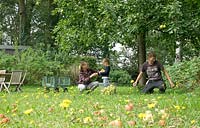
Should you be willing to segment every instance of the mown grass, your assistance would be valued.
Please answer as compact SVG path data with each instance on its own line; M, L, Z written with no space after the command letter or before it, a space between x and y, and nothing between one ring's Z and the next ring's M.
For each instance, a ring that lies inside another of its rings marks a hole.
M163 120L167 123L163 125L163 127L174 128L200 128L200 87L190 92L184 92L177 89L168 89L165 94L161 94L157 93L145 95L140 93L137 88L127 87L117 87L117 93L113 95L107 95L101 94L101 88L98 88L93 92L89 94L78 92L77 88L72 86L67 93L60 92L58 93L50 92L45 94L42 87L30 86L24 86L22 94L13 92L10 94L3 92L0 93L0 114L3 114L11 120L7 123L0 124L0 127L11 128L51 128L49 127L58 128L76 128L81 127L85 128L94 127L112 127L108 124L114 120L118 120L122 122L122 127L134 127L127 124L127 121L135 121L136 125L133 126L138 128L147 127L161 127L160 120ZM64 108L59 105L66 99L70 100L69 107ZM125 110L125 105L132 103L134 108L129 111ZM151 119L145 118L150 113ZM30 110L30 112L26 114L25 110Z

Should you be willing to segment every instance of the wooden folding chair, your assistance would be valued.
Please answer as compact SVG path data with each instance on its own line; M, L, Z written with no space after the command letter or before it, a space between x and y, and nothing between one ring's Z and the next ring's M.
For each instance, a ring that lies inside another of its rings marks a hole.
M0 75L1 73L0 80L0 90L1 92L4 87L9 94L9 90L5 83L5 79L6 75L4 74L6 74L6 70L0 70Z
M19 70L17 71L12 71L11 75L10 80L11 81L7 82L4 83L8 85L8 89L10 86L11 85L16 85L16 90L14 91L21 91L21 87L25 79L26 75L26 71Z

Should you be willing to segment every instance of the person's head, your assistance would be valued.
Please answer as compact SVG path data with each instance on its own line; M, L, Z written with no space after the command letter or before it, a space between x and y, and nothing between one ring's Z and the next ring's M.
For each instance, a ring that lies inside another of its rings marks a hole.
M83 72L87 71L89 67L87 62L81 62L80 67L80 71Z
M148 63L151 65L155 62L156 58L156 54L153 52L149 52L148 55Z
M110 64L110 62L108 58L104 58L102 62L103 65L105 66L109 66Z

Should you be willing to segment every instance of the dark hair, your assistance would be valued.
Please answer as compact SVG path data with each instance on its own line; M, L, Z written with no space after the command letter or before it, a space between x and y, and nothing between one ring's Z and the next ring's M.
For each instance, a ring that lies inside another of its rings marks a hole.
M108 58L104 58L103 61L104 62L106 62L109 66L110 64L110 62Z
M148 53L148 58L154 57L155 59L156 57L156 56L155 52L152 51Z

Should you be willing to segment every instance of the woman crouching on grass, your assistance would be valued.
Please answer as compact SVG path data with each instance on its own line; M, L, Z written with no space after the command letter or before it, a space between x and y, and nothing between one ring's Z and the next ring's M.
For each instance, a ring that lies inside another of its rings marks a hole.
M170 84L171 87L174 87L174 85L169 76L167 72L164 68L162 64L158 61L156 60L156 56L154 52L150 52L148 55L148 61L143 64L142 69L139 74L135 82L134 84L133 82L133 86L136 86L138 82L141 78L144 72L145 74L145 71L148 77L148 81L146 83L145 87L142 92L145 93L153 93L154 88L158 88L161 93L164 93L166 89L166 86L163 80L161 72L162 70L168 80Z
M78 88L80 91L81 92L85 90L91 90L87 92L90 93L88 92L93 91L97 86L98 88L99 82L95 81L96 82L92 82L91 78L92 78L98 75L98 73L91 69L89 69L88 63L84 62L81 62L80 67L80 71L78 84Z

